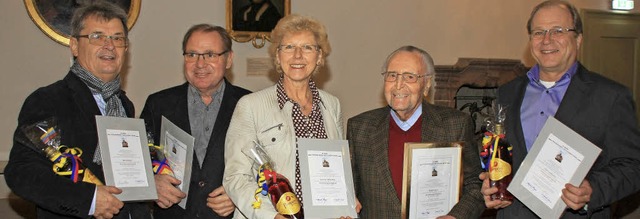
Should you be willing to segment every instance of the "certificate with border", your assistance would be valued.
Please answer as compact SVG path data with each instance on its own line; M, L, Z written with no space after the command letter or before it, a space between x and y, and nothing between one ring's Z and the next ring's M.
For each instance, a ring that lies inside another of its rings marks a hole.
M447 214L459 200L462 176L462 147L465 142L437 142L433 143L405 143L404 148L403 179L401 219L426 218L434 218Z
M161 125L160 142L160 146L166 159L174 174L174 177L183 182L176 187L188 195L180 201L179 206L185 210L188 197L190 181L191 177L194 148L194 137L187 133L167 119L166 117L162 116Z
M157 199L157 195L147 140L146 131L143 119L103 116L96 116L96 121L103 169L106 185L118 187L123 193L115 195L120 201L132 201L153 200Z
M355 210L356 204L352 171L351 167L350 154L347 140L309 139L300 138L298 141L298 147L303 198L304 202L304 212L305 218L339 218L342 216L349 216L356 219L358 216ZM296 181L291 181L293 186Z
M553 117L549 117L507 189L525 205L541 218L559 218L566 209L566 204L561 200L562 190L567 182L578 187L585 177L601 151L598 147Z

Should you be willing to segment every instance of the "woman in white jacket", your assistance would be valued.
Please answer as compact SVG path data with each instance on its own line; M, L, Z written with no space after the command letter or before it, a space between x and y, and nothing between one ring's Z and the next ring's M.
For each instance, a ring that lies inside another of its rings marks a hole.
M242 153L242 149L254 145L254 141L263 145L279 173L289 179L296 195L300 200L301 196L296 176L299 172L296 138L343 139L343 125L339 99L317 88L312 78L324 64L325 58L331 51L325 28L321 23L311 18L298 15L290 15L281 19L271 33L272 44L269 50L280 77L279 81L273 86L245 96L238 102L227 133L225 145L225 170L223 184L226 191L237 207L234 218L285 218L273 208L269 198L262 196L262 206L256 209L252 207L254 193L257 188L256 179L257 172L252 168L253 160Z

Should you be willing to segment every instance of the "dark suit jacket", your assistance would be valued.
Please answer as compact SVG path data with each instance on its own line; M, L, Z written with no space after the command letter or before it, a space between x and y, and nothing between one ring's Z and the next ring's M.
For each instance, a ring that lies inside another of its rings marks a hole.
M589 71L580 63L576 74L572 76L570 84L554 117L602 149L602 152L589 172L587 178L594 191L588 204L588 213L594 218L610 218L610 204L640 189L640 136L633 101L630 93L627 88L600 75ZM522 76L499 88L499 103L508 105L506 124L507 138L513 146L513 170L516 172L527 154L520 118L520 110L527 85L529 81L528 77ZM498 212L499 218L537 218L537 216L516 199L512 205ZM587 213L581 214L575 211L566 211L563 218L587 218Z
M390 111L390 107L384 107L366 112L349 119L347 126L347 137L352 155L352 162L356 195L363 207L360 213L361 218L401 218L401 201L396 194L390 172L388 158L388 150ZM455 205L449 214L457 218L478 218L485 208L483 199L480 192L481 182L478 178L481 171L480 160L477 146L473 139L473 128L470 116L454 109L450 108L423 103L422 122L422 142L441 142L464 141L465 145L463 149L463 169L464 175L463 186L459 203Z
M37 214L39 218L87 218L96 186L92 184L82 182L74 183L69 179L55 174L52 170L52 162L46 159L44 155L33 150L15 140L17 136L22 134L19 127L41 121L50 117L55 117L58 122L58 126L61 131L61 143L67 146L80 148L83 152L81 157L84 165L88 168L104 183L102 166L92 162L98 139L95 117L101 113L88 87L74 74L69 72L65 78L46 87L39 88L26 99L23 105L18 118L18 127L14 135L14 144L11 151L10 158L5 170L5 176L7 183L14 193L37 205ZM129 213L134 218L150 218L149 210L146 204L140 203L126 204L116 218L129 218ZM129 117L134 116L134 106L123 92L119 96Z
M250 91L230 84L225 78L226 84L220 109L211 136L203 164L201 169L195 154L193 159L191 179L186 207L186 211L176 204L166 210L160 208L156 205L154 211L154 218L194 218L198 217L207 218L222 218L206 206L208 194L218 187L222 185L222 179L224 168L224 145L226 133L237 102L241 97L251 92ZM153 130L154 141L159 143L161 123L161 117L164 116L186 132L191 133L188 112L187 102L188 82L181 85L160 91L149 96L140 117L144 118L147 126L147 130Z

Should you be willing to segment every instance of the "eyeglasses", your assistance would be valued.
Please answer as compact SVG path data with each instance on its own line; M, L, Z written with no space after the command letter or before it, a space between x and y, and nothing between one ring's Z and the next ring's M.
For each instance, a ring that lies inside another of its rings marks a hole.
M204 62L214 63L212 62L217 62L222 55L226 54L229 50L226 50L220 53L216 53L212 52L204 53L184 52L183 55L185 59L185 61L190 63L193 62L197 62L201 56Z
M97 33L90 33L92 34L82 35L76 35L73 37L79 38L81 37L88 38L90 44L98 46L102 46L106 45L106 43L107 39L111 39L112 44L116 47L126 47L128 44L128 38L125 36L116 35L108 36L103 34Z
M282 45L278 46L278 50L284 53L293 53L297 50L296 49L300 48L302 53L307 54L311 54L316 52L320 49L318 45L310 45L310 44L298 46L297 45L293 45L289 44L291 45Z
M540 29L538 29L532 30L530 35L532 39L543 39L546 35L548 32L550 38L562 36L571 31L576 31L576 29L564 28L558 27L560 28L553 28L544 30Z
M410 83L414 83L418 81L418 79L427 76L426 74L420 75L408 72L407 72L400 74L396 72L383 72L381 74L386 82L396 82L400 75L401 76L404 82Z

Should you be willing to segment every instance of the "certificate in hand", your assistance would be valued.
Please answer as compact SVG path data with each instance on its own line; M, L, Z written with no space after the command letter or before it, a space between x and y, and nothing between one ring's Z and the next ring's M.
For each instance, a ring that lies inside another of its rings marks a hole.
M147 144L146 130L142 119L102 116L96 116L96 121L103 169L106 185L114 186L121 189L123 193L115 195L120 201L130 201L153 200L157 199L157 196L149 151Z
M342 216L349 216L353 218L357 218L357 214L355 211L356 204L348 141L344 140L310 139L298 139L298 148L301 174L302 190L304 205L304 212L305 218L339 218Z
M181 191L188 195L192 168L194 141L194 137L185 132L162 115L160 139L160 146L162 149L167 163L171 168L175 177L183 183L177 186ZM187 196L179 202L179 206L186 210Z
M508 189L518 199L541 218L560 218L567 205L561 200L562 190L567 182L578 187L585 177L601 151L598 147L587 140L553 117L549 117L533 145L515 175Z
M404 219L423 218L428 219L436 218L447 214L459 200L459 196L461 187L462 153L462 146L465 142L443 142L439 143L405 143L404 150L403 179L401 218Z

